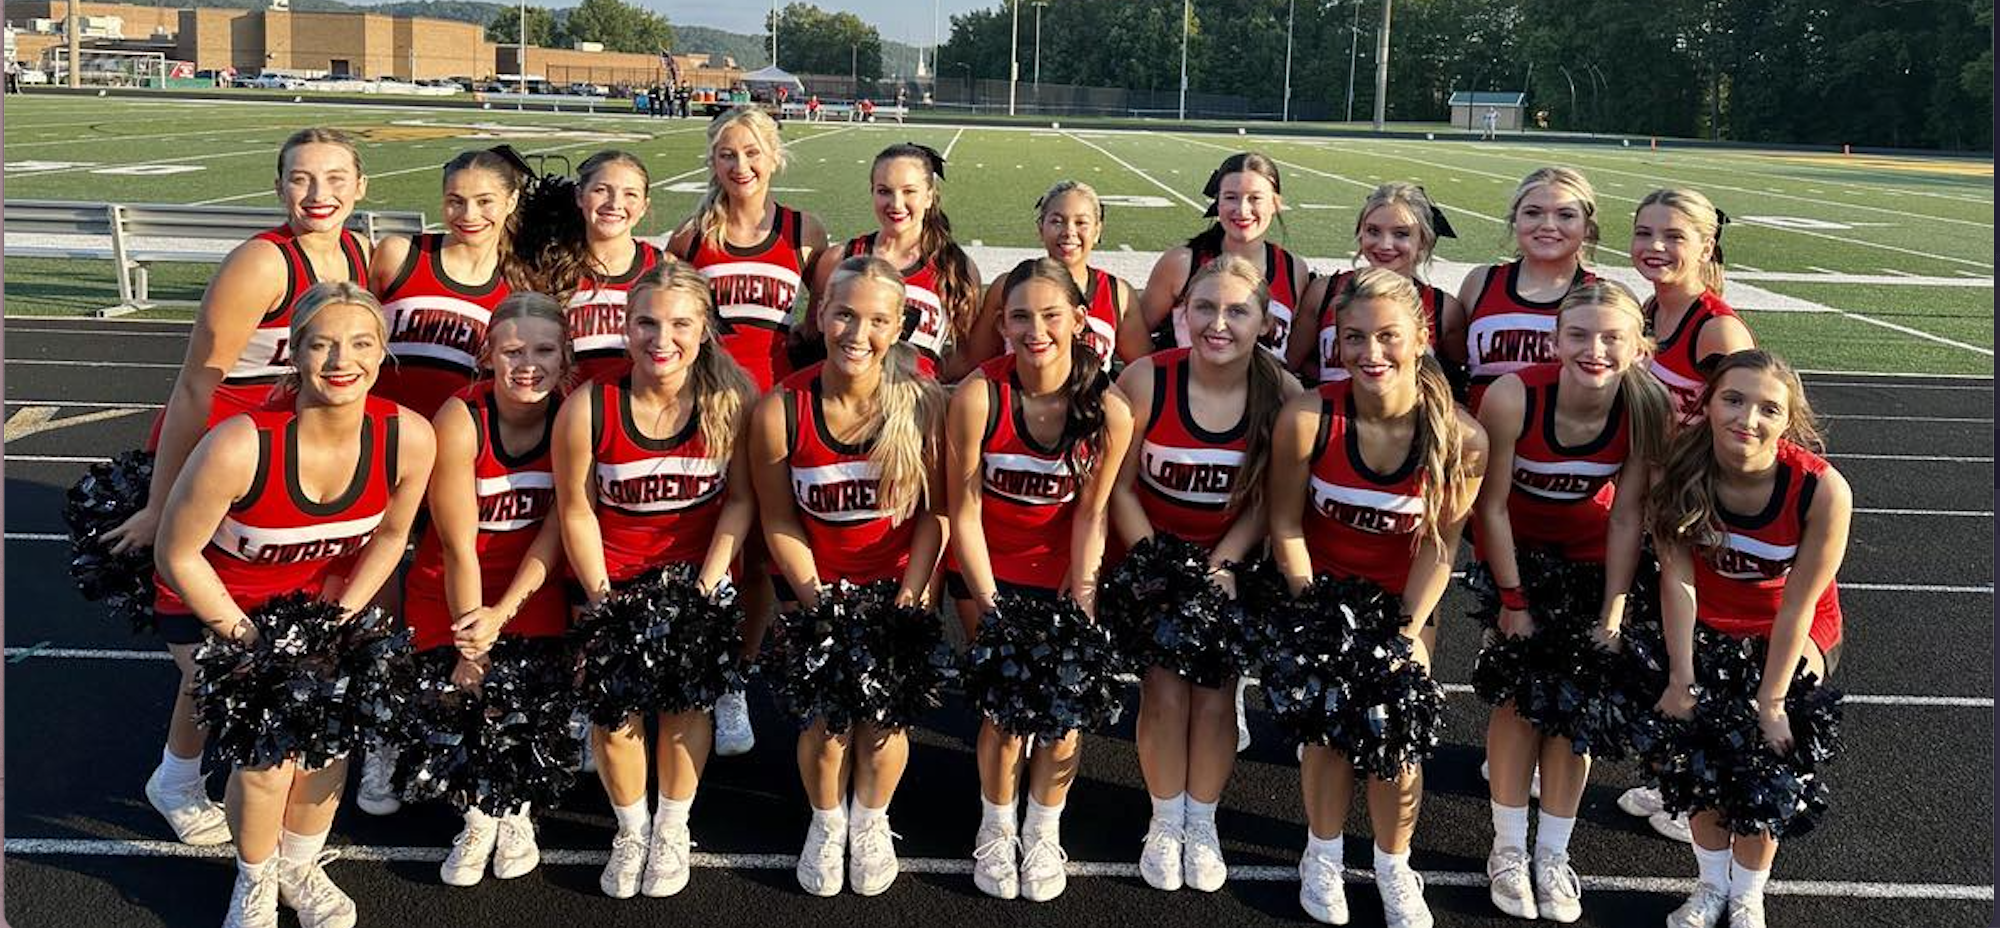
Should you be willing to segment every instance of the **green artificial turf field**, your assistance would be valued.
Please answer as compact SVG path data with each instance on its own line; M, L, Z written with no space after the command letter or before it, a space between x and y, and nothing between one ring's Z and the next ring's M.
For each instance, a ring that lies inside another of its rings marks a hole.
M1054 180L1079 177L1107 196L1110 211L1100 253L1140 285L1149 256L1199 230L1203 180L1222 156L1247 147L1265 151L1281 163L1287 209L1278 241L1325 267L1346 261L1356 209L1369 188L1386 179L1415 179L1445 206L1461 236L1439 247L1439 280L1455 282L1454 267L1499 259L1507 247L1500 218L1518 178L1541 164L1566 164L1582 170L1596 186L1603 243L1591 256L1597 266L1623 272L1634 205L1655 186L1678 185L1700 188L1736 220L1723 236L1732 279L1729 294L1764 341L1809 369L1990 374L1993 339L1992 162L1732 149L1651 148L1642 136L1626 147L1523 138L1500 143L1293 137L1182 133L1171 121L1145 132L1081 129L1066 122L1063 128L788 124L791 167L777 182L783 202L818 214L837 238L872 228L865 168L875 152L891 142L914 139L950 153L945 203L961 242L989 247L1034 247L1033 201ZM6 198L275 205L270 183L276 146L292 130L314 124L337 126L361 137L370 187L365 208L438 211L438 166L459 150L508 141L520 149L580 159L605 146L633 150L650 166L656 187L644 234L662 234L687 215L702 186L703 121L649 120L621 114L542 114L410 107L30 96L9 98L4 129ZM7 314L84 312L116 301L109 262L16 259L5 262ZM156 267L152 289L159 300L195 300L213 266ZM981 269L990 278L1003 270L996 256Z

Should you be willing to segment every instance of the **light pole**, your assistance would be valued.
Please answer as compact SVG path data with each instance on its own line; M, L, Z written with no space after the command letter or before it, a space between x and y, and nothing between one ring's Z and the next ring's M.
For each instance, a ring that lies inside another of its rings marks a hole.
M1352 20L1350 28L1350 65L1346 98L1346 110L1345 121L1352 123L1353 115L1354 93L1359 30L1358 19L1361 0L1352 0L1353 6Z
M851 43L851 96L857 99L860 98L858 82L858 43Z
M1048 4L1048 0L1033 0L1032 5L1036 8L1035 21L1035 40L1033 62L1033 77L1035 100L1038 107L1040 103L1040 71L1041 19L1042 11Z
M1571 129L1576 128L1575 124L1578 120L1577 114L1576 93L1572 76L1565 66L1558 65L1559 69L1563 74L1569 89L1572 106L1569 115L1572 124Z
M965 69L968 90L967 105L976 112L976 90L974 82L972 65L968 62L962 61L956 63L956 67Z
M1285 70L1281 121L1289 122L1289 105L1292 92L1291 84L1293 37L1293 25L1296 0L1288 0Z
M772 67L777 68L779 64L778 53L778 38L779 16L777 0L773 0L771 14L771 51Z
M1012 24L1010 30L1010 53L1008 87L1008 116L1016 115L1016 97L1018 78L1018 33L1020 0L1012 0Z
M520 8L520 15L518 41L518 59L517 64L520 92L525 95L527 91L527 76L526 51L528 44L528 38L526 24L526 13L527 9L526 0L522 0Z
M1378 29L1373 129L1378 132L1383 130L1386 117L1386 93L1390 44L1391 12L1392 0L1382 0L1381 20Z
M1178 118L1183 122L1186 117L1186 101L1188 85L1187 70L1188 49L1191 18L1191 0L1184 0L1181 59Z

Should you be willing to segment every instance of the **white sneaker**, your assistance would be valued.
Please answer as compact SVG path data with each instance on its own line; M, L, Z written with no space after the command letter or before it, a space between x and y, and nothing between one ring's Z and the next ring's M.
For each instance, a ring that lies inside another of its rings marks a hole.
M655 828L641 884L641 893L650 898L668 897L677 894L687 885L690 875L689 854L693 843L688 829L684 826Z
M402 803L393 786L393 776L398 754L394 749L379 748L368 752L364 758L360 783L356 796L356 805L371 815L384 816L392 814L400 810Z
M1236 751L1240 753L1248 749L1251 744L1251 734L1248 727L1245 706L1245 689L1251 680L1240 676L1235 691L1235 706L1237 733L1237 740Z
M973 856L973 877L976 886L984 893L997 899L1010 900L1019 896L1020 870L1016 858L1022 843L1015 833L1003 829L996 823L983 824L976 834Z
M1344 926L1349 920L1342 865L1323 855L1308 854L1302 857L1299 867L1301 885L1299 898L1302 908L1317 922Z
M514 879L533 871L539 865L540 855L533 822L527 812L517 812L500 818L497 825L497 846L493 856L492 868L494 876L500 879Z
M1692 843L1691 832L1686 814L1672 815L1662 811L1648 817L1648 823L1658 834L1671 840L1682 843Z
M748 753L755 746L755 738L748 712L746 695L739 690L723 693L713 709L715 753L721 756L736 756Z
M600 878L600 888L608 897L628 900L637 894L641 873L646 863L648 836L646 832L621 832L615 835L611 845L609 858Z
M162 769L156 767L143 788L148 801L169 823L181 843L193 846L211 846L225 844L232 840L224 809L207 794L205 779L197 779L180 788L165 785Z
M496 846L497 829L491 819L476 822L468 820L453 841L452 847L440 868L440 880L447 885L461 887L474 886L482 880L488 863Z
M1213 892L1219 890L1227 880L1227 868L1223 858L1216 826L1212 820L1189 822L1184 829L1183 860L1183 876L1186 887L1203 892Z
M1616 803L1618 808L1635 817L1648 818L1665 810L1663 798L1658 790L1642 786L1628 789L1619 796Z
M1730 903L1724 890L1704 882L1699 884L1693 894L1678 908L1668 915L1665 923L1668 928L1716 928L1725 910L1730 908ZM1761 904L1758 912L1761 916Z
M1762 893L1729 899L1727 907L1729 928L1765 928L1766 922L1764 908L1764 901Z
M1561 923L1574 923L1582 914L1580 881L1566 853L1543 853L1538 850L1535 856L1533 868L1535 893L1539 898L1539 917Z
M1528 855L1522 849L1514 847L1500 847L1492 850L1486 863L1486 872L1489 879L1489 895L1494 905L1504 913L1517 918L1536 919L1538 910L1533 886L1530 876Z
M1530 798L1539 800L1542 785L1538 765L1531 773L1531 780L1529 790ZM1483 760L1480 769L1482 779L1490 781L1490 762Z
M1413 869L1405 867L1392 872L1377 871L1376 882L1382 898L1386 928L1432 928L1435 921L1423 897L1424 883L1421 876Z
M884 891L893 883L899 872L899 862L894 852L893 839L898 836L891 831L887 819L883 817L876 820L875 824L859 829L851 829L849 837L848 881L853 891L861 896L874 896Z
M261 864L246 870L238 864L238 873L223 928L278 928L279 859L274 855Z
M1020 896L1032 902L1045 902L1060 896L1066 888L1068 855L1060 845L1055 833L1040 836L1031 835L1026 843L1027 849L1020 870Z
M803 889L813 896L828 897L838 894L842 890L845 865L847 830L843 822L837 829L825 829L816 818L809 828L796 868L797 879Z
M1177 891L1183 886L1183 831L1181 826L1164 823L1154 818L1145 837L1140 864L1141 876L1153 888L1165 891Z
M314 860L296 863L280 860L278 893L279 901L296 912L302 928L354 928L358 920L354 901L336 886L325 872L324 865L338 857L338 851L324 850Z

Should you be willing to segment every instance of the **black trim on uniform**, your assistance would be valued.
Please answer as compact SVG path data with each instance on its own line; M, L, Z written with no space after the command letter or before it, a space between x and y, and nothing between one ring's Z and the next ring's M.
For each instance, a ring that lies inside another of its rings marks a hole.
M362 248L360 237L351 230L344 228L341 231L341 243L343 252L348 262L351 280L365 287L368 282L368 252Z
M316 281L316 276L309 259L297 245L296 234L274 243L279 247L286 264L286 291L280 303L262 317L261 322L271 322L288 313L300 293ZM301 287L301 273L304 278L305 287Z
M410 280L423 257L427 241L432 238L432 234L427 233L414 236L410 239L411 246L391 283L386 287L384 292L390 300L394 299L399 290Z
M1191 362L1191 355L1182 357L1174 372L1177 411L1190 436L1211 444L1225 444L1243 437L1247 430L1248 422L1247 408L1234 426L1220 432L1210 431L1199 424L1193 415L1189 390Z
M699 432L699 406L691 404L686 422L679 432L667 438L652 438L644 434L638 427L632 413L631 394L631 376L628 372L618 382L621 425L628 439L635 445L647 451L662 452L673 451L686 443Z
M779 387L788 394L787 400L783 405L785 416L786 452L785 459L789 462L798 447L797 398L797 389Z
M591 432L593 454L601 453L603 440L604 410L604 393L606 388L615 385L610 383L595 383L593 387L590 402Z
M1606 416L1605 422L1598 434L1583 444L1574 446L1564 445L1559 438L1556 423L1558 380L1546 386L1547 400L1543 409L1542 426L1546 443L1553 452L1566 456L1581 457L1598 452L1610 444L1622 427L1624 418L1624 399L1622 389L1614 388L1613 401Z
M385 418L384 478L387 486L393 491L398 482L399 427L400 413L393 413ZM428 528L428 507L419 506L417 518L413 521L413 537Z
M324 502L315 502L308 498L300 483L297 423L297 418L289 419L284 426L285 456L285 486L289 497L302 513L314 516L330 516L339 514L354 504L365 488L375 447L375 419L371 416L364 420L359 440L359 451L353 474L348 484L338 496Z
M1355 425L1358 418L1354 396L1351 391L1347 396L1345 406L1347 425L1344 429L1346 451L1351 465L1360 477L1378 485L1392 485L1408 478L1417 468L1420 462L1417 445L1413 438L1404 460L1394 471L1386 475L1380 474L1369 466L1362 453L1359 430Z
M489 434L493 456L500 463L510 469L520 468L535 461L549 452L557 410L556 403L548 403L543 430L538 440L528 451L517 455L510 452L505 445L498 406L497 396L489 392L484 401L485 413L485 425L481 435L482 443Z
M981 442L982 450L990 445L997 431L1001 401L999 383L991 376L983 378L987 386L987 392L989 408L987 414Z
M265 489L270 468L269 463L272 451L271 434L268 429L259 428L257 432L258 448L258 462L252 485L241 498L230 506L230 511L237 512L246 510L256 503Z
M761 241L749 246L738 246L728 240L725 234L722 244L723 252L733 257L755 257L769 250L784 237L785 214L786 210L782 207L776 207L776 213L773 219L771 229Z
M1587 275L1580 263L1573 275L1570 285L1556 299L1547 301L1531 301L1521 296L1518 290L1519 271L1524 263L1524 259L1518 259L1506 265L1506 296L1517 305L1526 308L1542 310L1551 310L1559 308L1562 301L1572 289L1583 283Z
M848 455L866 455L872 451L874 443L873 439L861 444L854 444L841 441L834 437L830 430L824 410L821 377L815 376L810 384L813 424L817 435L828 448L839 454Z
M437 237L437 243L430 251L428 258L431 274L447 290L456 295L476 297L490 295L500 286L504 279L504 261L497 256L494 267L487 281L479 284L468 284L457 280L449 275L442 261L442 250L445 245L443 233L430 233Z
M1717 499L1716 510L1722 522L1735 528L1756 529L1768 525L1782 512L1784 503L1787 497L1793 468L1781 464L1776 470L1771 496L1762 511L1753 515L1741 515L1730 510Z
M1802 471L1802 477L1796 510L1797 521L1802 535L1807 523L1813 499L1819 485L1818 475L1810 472Z
M1330 439L1331 421L1333 417L1332 401L1322 394L1319 411L1319 419L1315 432L1315 438L1309 456L1309 464L1318 461L1323 456Z
M593 289L601 289L607 286L616 286L628 284L636 280L647 269L646 252L650 250L655 252L660 251L655 246L634 238L634 249L630 265L623 271L617 274L600 277L593 273L585 272L594 285Z
M1024 391L1018 377L1018 372L1009 372L1010 398L1010 414L1013 427L1025 447L1040 456L1057 456L1061 455L1060 434L1055 444L1045 445L1035 437L1025 417L1025 404L1022 398Z

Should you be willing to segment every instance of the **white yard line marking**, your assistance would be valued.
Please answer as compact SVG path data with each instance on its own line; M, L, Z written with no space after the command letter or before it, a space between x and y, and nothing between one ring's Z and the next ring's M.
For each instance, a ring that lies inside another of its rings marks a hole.
M1134 174L1158 187L1198 212L1205 210L1205 206L1199 203L1093 142L1071 133L1064 133L1085 145L1097 151Z
M123 167L142 164L173 164L263 155L268 157L274 151L269 145L260 148L231 152L220 152L169 158L144 159L139 161L94 163L45 171L29 172L18 175L23 180L34 178L71 174L109 168ZM268 187L263 194L273 194Z
M193 847L174 842L147 840L16 838L7 838L3 849L9 855L201 859L225 861L235 853L231 846ZM1771 880L1764 890L1769 895L1847 898L1993 901L1995 889L1990 885L1965 884ZM341 855L335 866L357 863L433 863L443 860L449 848L345 844L335 846ZM1582 876L1579 882L1587 890L1681 895L1693 891L1695 879L1680 877ZM791 870L797 865L796 854L724 854L697 852L689 855L689 864L697 868L727 870ZM900 862L902 871L914 873L964 875L972 872L970 859L905 857ZM605 850L544 848L541 859L546 865L602 867L609 855ZM1231 866L1231 879L1250 882L1293 883L1299 879L1296 866ZM1131 863L1070 861L1065 870L1077 877L1137 878L1138 866ZM1455 887L1484 887L1490 880L1482 871L1420 871L1426 884ZM1373 881L1373 872L1369 868L1349 867L1344 870L1346 881L1365 886Z
M283 131L268 124L238 128L210 129L155 135L113 135L74 137L68 139L10 143L6 147L11 149L53 145L91 145L139 141L148 141L202 135L266 132L276 133ZM272 152L268 147L263 151ZM101 120L105 122L119 120Z
M5 421L3 441L16 442L38 434L104 421L127 417L144 412L143 408L127 408L101 409L59 419L55 417L60 407L44 405L18 407Z
M960 139L967 129L961 127L955 133L944 149L943 154L944 160L948 162L952 152Z
M1918 338L1961 349L1989 357L1994 357L1994 350L1949 338L1899 324L1836 308L1834 312L1843 317L1909 335Z

